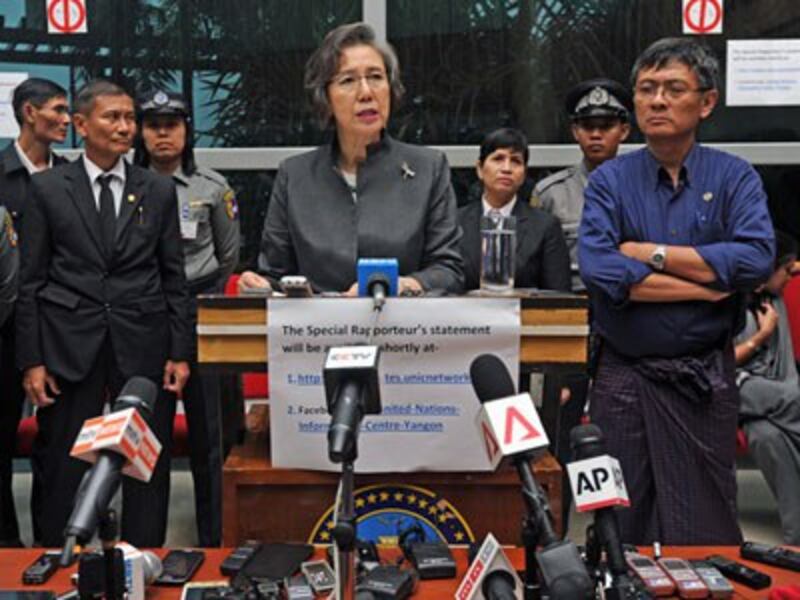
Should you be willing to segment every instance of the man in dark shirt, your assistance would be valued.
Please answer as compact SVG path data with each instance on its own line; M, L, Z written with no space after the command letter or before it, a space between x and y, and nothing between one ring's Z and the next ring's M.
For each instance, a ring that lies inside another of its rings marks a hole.
M67 93L62 87L47 79L29 78L15 88L12 95L12 107L21 134L0 153L0 205L5 207L10 218L9 226L12 234L5 236L15 241L25 210L30 179L33 174L67 161L51 151L51 145L65 141L70 121ZM22 376L15 363L14 317L13 312L0 329L0 389L4 390L0 405L0 546L21 546L12 490L12 461L16 440L16 433L25 396L22 386ZM38 541L41 495L38 487L33 488L31 500L34 539ZM35 472L39 467L34 460L31 466Z
M592 299L594 329L603 342L591 395L591 419L605 431L610 452L620 459L631 499L631 508L619 512L622 540L642 544L658 540L670 544L736 544L742 539L736 517L736 489L734 455L738 405L732 344L740 314L741 292L752 290L768 278L772 268L774 236L761 181L751 166L739 158L696 144L696 133L701 121L710 116L719 98L717 61L703 45L689 39L665 39L655 42L637 59L632 72L636 117L647 147L603 164L590 177L579 235L579 267Z

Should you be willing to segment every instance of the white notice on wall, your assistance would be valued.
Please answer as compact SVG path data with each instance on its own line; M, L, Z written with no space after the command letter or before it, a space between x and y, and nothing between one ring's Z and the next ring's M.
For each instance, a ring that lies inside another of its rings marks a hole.
M13 113L12 102L12 94L15 87L28 78L28 73L10 72L0 72L0 138L16 138L19 134L19 128Z
M772 39L768 40L727 40L727 53L726 101L728 106L779 106L800 105L800 39Z
M364 418L358 439L358 458L354 466L358 472L401 472L421 470L458 471L490 470L491 466L475 421L480 405L471 385L469 371L472 360L481 353L494 353L503 360L516 381L519 361L519 299L439 298L389 298L375 325L371 299L317 299L270 299L268 326L269 342L271 459L275 467L341 470L341 466L328 461L327 434L331 419L327 411L323 379L323 366L328 346L371 343L380 346L379 377L382 413Z

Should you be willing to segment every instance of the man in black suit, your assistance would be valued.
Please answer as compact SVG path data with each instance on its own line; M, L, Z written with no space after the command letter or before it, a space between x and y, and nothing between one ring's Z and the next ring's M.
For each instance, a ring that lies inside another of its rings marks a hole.
M136 127L133 99L121 88L107 81L93 81L77 93L72 120L87 149L82 158L33 177L30 198L22 231L21 282L17 320L17 360L24 373L24 386L29 399L38 406L39 433L33 450L44 466L42 486L44 501L41 542L46 546L61 546L74 495L87 464L68 455L84 420L100 414L107 399L113 401L128 377L147 376L162 387L150 425L164 447L149 484L123 478L122 538L137 546L161 546L164 540L169 492L169 466L174 397L186 382L191 345L188 315L188 295L185 281L174 182L125 162L123 156L131 147Z
M480 222L481 216L495 213L516 218L516 262L514 287L547 289L570 292L569 254L559 222L555 217L518 200L518 190L525 180L528 158L527 141L523 133L515 129L503 128L489 133L482 142L476 169L483 188L481 201L469 204L459 210L459 223L463 231L461 250L464 261L465 290L477 289L480 285L481 253L481 241Z
M0 202L11 219L10 232L6 237L15 245L25 208L31 175L67 161L51 151L51 144L65 141L70 121L66 90L47 79L29 78L15 88L12 97L12 108L20 129L20 136L0 153ZM15 354L14 318L13 311L0 330L0 386L3 396L0 402L0 547L14 547L22 545L20 537L12 490L12 463L17 431L25 396L21 372L16 368ZM31 498L34 539L38 539L41 493L34 487ZM34 462L32 466L35 472L37 466Z

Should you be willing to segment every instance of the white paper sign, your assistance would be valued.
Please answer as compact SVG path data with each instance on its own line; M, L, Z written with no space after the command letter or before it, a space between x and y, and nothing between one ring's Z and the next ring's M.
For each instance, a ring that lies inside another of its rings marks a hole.
M12 101L12 97L13 91L20 83L28 78L28 73L8 72L0 72L0 138L17 138L19 135L19 128L13 112Z
M469 375L470 362L479 354L494 353L503 360L516 382L519 362L520 311L518 299L440 298L389 298L381 313L372 340L368 340L374 321L371 299L270 299L268 314L271 422L271 455L273 466L338 471L342 467L328 461L327 434L331 419L327 412L322 371L328 346L371 343L381 346L379 373L382 414L365 417L358 440L358 458L355 465L357 472L405 472L422 470L469 471L491 469L482 438L474 423L481 405L473 391Z
M728 106L779 106L800 105L800 39L772 39L768 40L727 40L727 52L726 101Z

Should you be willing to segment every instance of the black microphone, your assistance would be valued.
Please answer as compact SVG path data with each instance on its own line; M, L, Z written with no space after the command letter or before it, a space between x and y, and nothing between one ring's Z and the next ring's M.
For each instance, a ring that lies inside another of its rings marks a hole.
M592 582L581 560L576 547L571 541L561 540L557 537L552 527L550 510L546 495L534 478L529 463L532 455L528 452L521 452L511 456L522 483L523 495L530 517L539 528L539 542L542 548L536 555L539 571L553 598L566 599L575 599L586 598L593 590ZM502 360L495 355L483 354L474 359L470 367L470 372L473 388L482 404L516 395L515 388L511 376Z
M343 346L330 348L327 355L323 373L328 413L332 415L331 425L328 432L328 450L329 458L333 463L353 462L357 457L357 439L361 421L366 414L379 414L381 410L378 376L379 347L375 346Z
M612 576L612 586L606 593L606 597L610 599L634 597L636 592L632 582L629 577L615 509L611 506L594 510L594 531L601 546L605 549L608 568ZM597 425L591 424L575 426L570 433L570 443L575 461L579 461L607 455L603 433Z
M121 472L127 460L124 455L109 449L99 450L96 462L84 476L75 497L73 510L64 532L66 540L65 551L62 555L62 564L70 559L75 540L83 545L90 540L97 528L99 521L119 486ZM132 408L141 414L146 420L152 413L158 393L156 385L151 381L143 377L132 377L124 386L112 407L112 413Z
M473 360L470 367L470 375L473 388L479 400L483 404L499 399L514 396L516 393L512 378L505 365L499 357L491 354L482 354ZM511 457L523 486L523 495L529 510L541 520L543 545L555 542L559 540L552 529L549 505L545 494L533 476L529 461L532 457L530 452L517 453Z
M484 596L488 600L516 600L516 582L508 571L498 569L489 573L484 580L481 586L481 590Z

